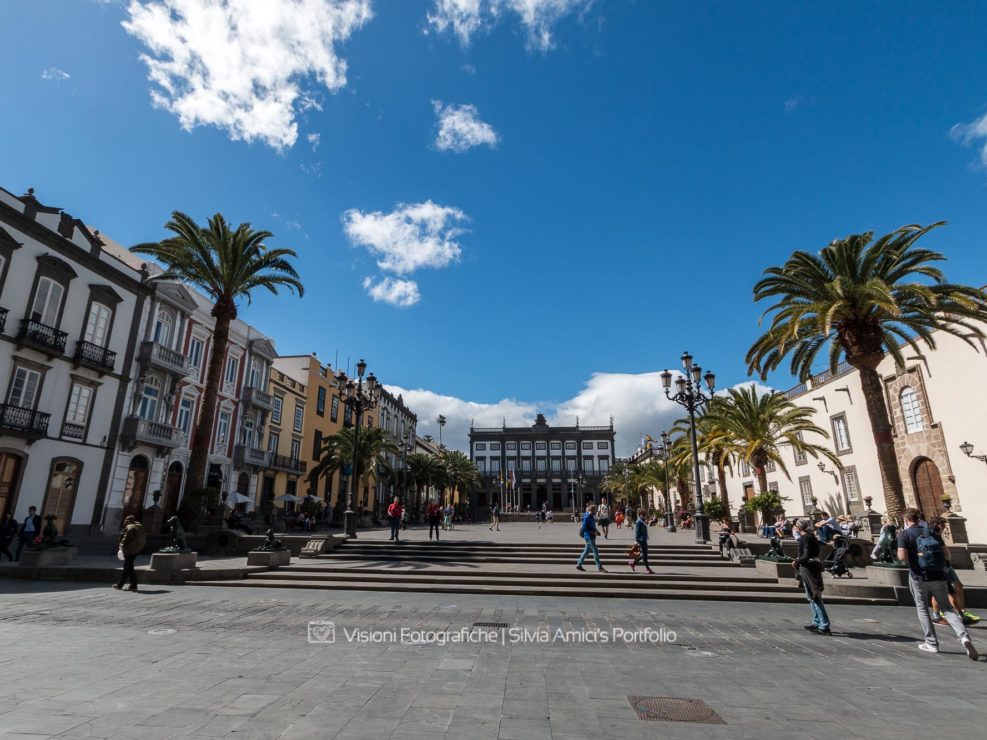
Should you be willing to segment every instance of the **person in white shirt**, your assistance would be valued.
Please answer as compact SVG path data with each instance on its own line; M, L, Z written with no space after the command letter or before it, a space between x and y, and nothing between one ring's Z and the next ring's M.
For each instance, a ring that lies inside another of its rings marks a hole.
M597 522L604 536L604 539L608 539L608 533L610 522L610 508L605 497L601 499L601 502L597 514Z

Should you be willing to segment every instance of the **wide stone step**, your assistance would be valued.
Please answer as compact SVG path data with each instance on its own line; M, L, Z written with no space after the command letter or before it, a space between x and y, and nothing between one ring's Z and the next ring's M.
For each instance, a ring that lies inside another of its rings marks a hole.
M558 564L573 564L581 551L577 550L563 555L530 556L490 555L479 555L473 556L442 553L438 554L386 553L352 553L338 552L318 556L319 560L334 561L422 562L471 563L504 563L553 565ZM649 560L652 565L676 565L682 567L744 567L738 563L723 560L719 558L698 558L691 556L669 556L653 555L649 554ZM627 556L623 553L601 553L601 561L605 564L626 564Z
M357 578L368 575L384 575L393 580L422 576L456 578L460 577L506 579L521 582L542 582L547 579L584 580L591 574L595 580L602 579L619 582L652 582L656 581L702 583L709 585L730 584L744 585L749 584L776 584L778 580L762 575L724 575L708 574L664 573L659 570L653 575L647 574L643 569L633 572L627 570L626 560L623 565L624 570L599 573L593 565L587 564L585 572L576 571L573 566L571 571L557 572L502 570L484 570L479 572L433 567L423 571L414 569L398 570L391 568L351 568L307 561L303 563L280 568L270 574L287 575L303 578L309 575L345 575Z
M309 580L301 581L252 577L233 581L195 581L188 585L196 585L234 587L300 588L318 590L353 590L422 593L550 596L585 598L621 598L748 602L805 603L805 594L794 589L784 592L755 589L712 590L660 589L637 591L631 594L614 589L588 589L583 586L487 585L477 586L442 583L434 584L403 583L399 581L383 582L357 582L342 580ZM835 596L826 601L830 603L870 605L895 605L894 600Z

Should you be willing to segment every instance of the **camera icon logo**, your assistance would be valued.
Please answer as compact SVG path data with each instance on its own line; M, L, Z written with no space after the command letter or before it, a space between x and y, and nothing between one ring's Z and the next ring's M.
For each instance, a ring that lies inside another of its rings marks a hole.
M316 620L308 622L307 637L309 643L318 644L330 644L335 642L335 627L333 621L321 620Z

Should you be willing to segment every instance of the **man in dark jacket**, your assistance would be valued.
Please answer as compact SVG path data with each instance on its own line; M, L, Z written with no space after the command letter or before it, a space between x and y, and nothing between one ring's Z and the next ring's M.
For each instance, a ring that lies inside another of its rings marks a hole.
M16 549L14 561L19 560L22 551L25 546L33 542L36 537L40 537L41 533L41 518L37 513L35 505L28 508L28 515L20 527L18 545Z
M798 554L793 563L796 574L804 589L812 610L813 624L804 628L810 632L821 635L831 635L830 622L822 597L824 587L822 575L822 565L819 557L820 549L819 542L813 532L810 520L803 518L797 521L795 527L800 535L798 539Z
M119 543L119 549L124 555L124 567L118 582L113 587L118 590L123 588L125 581L129 578L130 584L127 590L135 592L139 590L135 565L135 560L146 544L147 540L145 530L133 515L125 517L124 528Z
M639 553L635 559L629 560L629 564L632 570L635 570L635 566L642 561L648 574L653 574L654 572L650 567L648 560L648 527L644 517L644 509L638 509L634 529L635 541L639 549Z

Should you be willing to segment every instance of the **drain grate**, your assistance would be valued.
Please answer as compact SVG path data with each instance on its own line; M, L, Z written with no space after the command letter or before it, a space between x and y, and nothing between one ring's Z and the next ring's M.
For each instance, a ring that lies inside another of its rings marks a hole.
M505 629L509 627L509 623L495 622L474 622L472 626L475 628L484 628Z
M703 700L689 698L628 696L628 700L640 719L649 720L714 724L726 724L724 720L707 704Z

